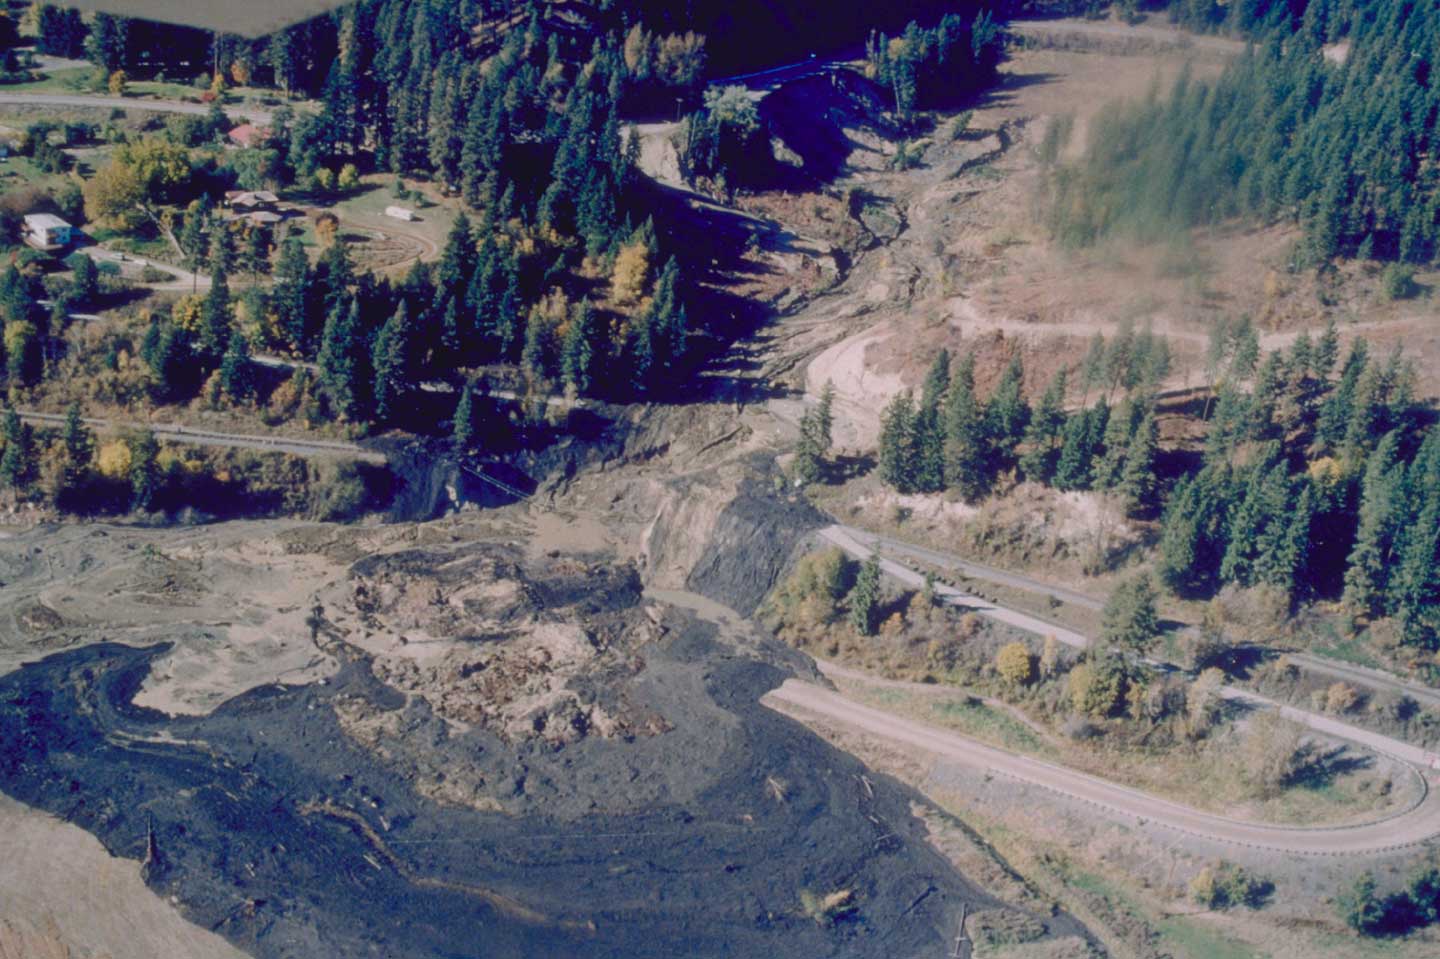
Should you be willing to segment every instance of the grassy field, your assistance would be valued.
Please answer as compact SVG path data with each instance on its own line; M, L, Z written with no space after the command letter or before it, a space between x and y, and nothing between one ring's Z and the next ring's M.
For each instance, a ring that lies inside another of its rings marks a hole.
M394 177L387 175L370 175L362 179L362 190L334 204L332 209L341 219L378 230L415 236L427 240L437 248L443 245L455 220L455 209L418 199L413 188L409 199L399 200L393 194ZM384 215L385 208L393 205L405 207L415 211L417 219L410 222L396 220Z

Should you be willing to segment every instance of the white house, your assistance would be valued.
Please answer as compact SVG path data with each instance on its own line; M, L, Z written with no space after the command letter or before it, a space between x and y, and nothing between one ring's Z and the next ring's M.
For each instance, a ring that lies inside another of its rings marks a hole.
M70 244L72 239L72 226L62 219L51 214L28 214L24 218L24 241L34 248L47 251L60 249Z
M415 221L415 212L408 208L397 206L388 206L385 211L385 215L398 220L411 221Z

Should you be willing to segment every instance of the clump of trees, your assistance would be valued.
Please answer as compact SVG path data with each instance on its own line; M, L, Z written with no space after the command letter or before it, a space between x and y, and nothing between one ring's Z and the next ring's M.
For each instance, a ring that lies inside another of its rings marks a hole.
M1243 215L1299 223L1307 239L1297 254L1295 266L1322 264L1334 256L1357 256L1422 264L1434 258L1440 233L1440 202L1421 157L1432 154L1440 142L1436 121L1440 96L1427 71L1414 66L1440 59L1440 25L1428 9L1369 0L1316 0L1300 7L1279 3L1198 5L1204 11L1184 19L1206 21L1230 11L1258 33L1255 44L1214 82L1199 82L1183 73L1166 97L1108 109L1093 121L1085 158L1055 169L1051 227L1061 241L1085 245L1119 231L1157 238L1191 226ZM1343 64L1327 61L1321 48L1343 39L1350 47ZM1191 12L1193 3L1171 8Z
M946 14L934 27L925 28L912 20L901 34L892 38L873 31L867 42L867 60L871 75L892 93L898 114L904 122L910 122L917 110L936 109L954 104L992 83L1003 54L1003 40L1000 27L988 11L982 11L968 23L957 13Z
M1427 862L1418 867L1402 889L1388 895L1379 894L1374 875L1368 871L1360 875L1352 886L1335 899L1335 904L1340 916L1350 928L1362 935L1371 936L1402 934L1440 921L1440 867Z
M1080 369L1082 410L1066 413L1068 376L1061 370L1032 409L1024 394L1024 363L1015 355L988 397L981 399L976 390L973 354L966 354L952 372L950 354L943 349L925 378L918 404L911 393L900 393L884 411L879 447L880 476L900 492L937 492L951 488L966 502L978 502L991 493L1002 474L1017 470L1023 478L1065 490L1094 489L1113 493L1131 512L1143 512L1153 505L1159 492L1154 474L1158 445L1154 392L1169 370L1170 354L1163 338L1125 326L1111 342L1098 336ZM1119 390L1126 396L1112 418L1110 405ZM1092 390L1103 391L1093 407L1083 408Z

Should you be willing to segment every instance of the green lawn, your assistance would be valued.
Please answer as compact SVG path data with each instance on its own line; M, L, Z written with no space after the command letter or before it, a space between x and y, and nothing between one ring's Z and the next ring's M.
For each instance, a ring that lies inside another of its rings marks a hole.
M364 181L362 190L335 203L332 208L342 219L380 230L392 230L426 237L438 246L443 245L454 222L455 212L451 207L432 205L416 197L413 191L410 199L398 200L393 195L394 176L367 176ZM414 222L399 221L384 215L385 208L393 205L406 207L415 211L417 218Z
M62 179L64 177L44 172L35 165L30 158L22 156L11 156L0 162L0 192L31 186L42 188Z

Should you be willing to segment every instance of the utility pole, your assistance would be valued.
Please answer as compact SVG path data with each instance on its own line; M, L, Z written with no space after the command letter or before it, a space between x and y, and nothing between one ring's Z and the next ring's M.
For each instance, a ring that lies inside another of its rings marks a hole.
M957 935L952 952L949 955L948 959L971 959L973 946L973 942L965 933L965 924L967 916L967 904L962 901L962 908Z

